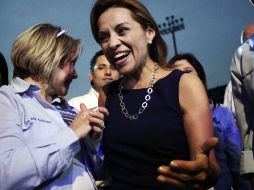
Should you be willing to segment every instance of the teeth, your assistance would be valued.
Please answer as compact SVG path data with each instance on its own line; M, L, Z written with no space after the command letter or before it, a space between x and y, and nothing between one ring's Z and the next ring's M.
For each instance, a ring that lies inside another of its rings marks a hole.
M120 57L128 54L127 52L124 52L120 53L114 56L115 60L116 59Z

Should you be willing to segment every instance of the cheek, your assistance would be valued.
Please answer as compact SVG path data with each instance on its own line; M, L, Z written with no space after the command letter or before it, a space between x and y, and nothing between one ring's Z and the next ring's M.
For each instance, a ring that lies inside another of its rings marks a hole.
M104 77L105 73L106 72L102 71L98 73L97 74L96 76L97 80L102 80Z
M107 46L106 43L101 43L100 46L103 51L104 55L105 54L107 50Z
M52 78L52 84L55 85L59 85L59 83L61 83L64 79L66 75L64 70L61 70L55 73L54 74Z
M71 69L71 66L70 65L66 65L66 66L62 68L63 72L67 74L70 73Z
M112 72L112 75L114 79L118 79L120 76L121 75L117 72L116 71Z

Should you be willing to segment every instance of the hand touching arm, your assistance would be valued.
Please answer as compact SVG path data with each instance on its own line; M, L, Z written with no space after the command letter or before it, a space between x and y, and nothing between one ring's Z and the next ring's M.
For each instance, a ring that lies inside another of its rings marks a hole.
M213 137L212 128L212 123L210 110L207 96L204 88L202 83L197 77L192 74L184 74L180 80L179 97L180 104L183 111L184 126L189 146L192 161L185 161L175 160L171 162L168 166L163 166L159 167L159 173L158 180L162 182L173 184L179 187L185 188L200 189L206 188L215 182L218 176L220 171L215 159L213 148L217 142L217 139Z

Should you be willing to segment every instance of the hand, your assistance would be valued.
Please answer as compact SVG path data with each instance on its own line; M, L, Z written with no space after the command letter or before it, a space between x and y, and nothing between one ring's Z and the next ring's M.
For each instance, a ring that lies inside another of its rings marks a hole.
M197 150L196 155L196 159L191 161L173 160L169 165L165 166L160 166L158 169L159 174L157 178L158 181L169 184L174 185L183 189L206 189L214 184L219 176L220 170L217 164L215 159L214 154L210 154L210 152L215 146L218 142L218 139L216 137L212 137L207 140L205 144Z
M92 109L90 112L90 124L92 127L92 134L91 132L92 137L97 138L95 137L99 137L105 127L104 124L104 117L109 115L109 114L108 110L104 107L97 107L96 109Z
M77 115L73 121L70 126L71 128L76 134L79 138L79 139L86 136L91 130L93 128L90 126L90 122L89 118L90 118L89 112L90 112L82 102L80 105L80 110L81 110Z

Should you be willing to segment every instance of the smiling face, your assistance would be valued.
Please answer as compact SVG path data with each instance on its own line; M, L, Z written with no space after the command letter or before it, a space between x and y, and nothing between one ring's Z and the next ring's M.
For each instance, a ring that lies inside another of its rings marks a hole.
M145 30L142 28L140 24L133 19L131 11L125 8L120 8L114 7L108 9L102 13L98 20L99 35L98 33L99 42L102 48L104 53L108 59L115 67L121 74L128 74L134 71L138 68L146 63L150 58L148 51L148 45L149 41L153 40L155 34L154 30L149 28Z
M113 81L113 80L117 80L120 76L119 72L111 65L110 64L105 56L106 55L102 55L98 57L97 57L95 65L93 69L94 70L90 72L89 77L93 84L93 86L97 91L105 85Z
M53 72L51 79L49 83L48 91L48 95L53 96L65 96L68 92L70 84L72 81L74 79L78 77L77 73L74 67L77 59L77 55L73 54L72 54L60 64Z

